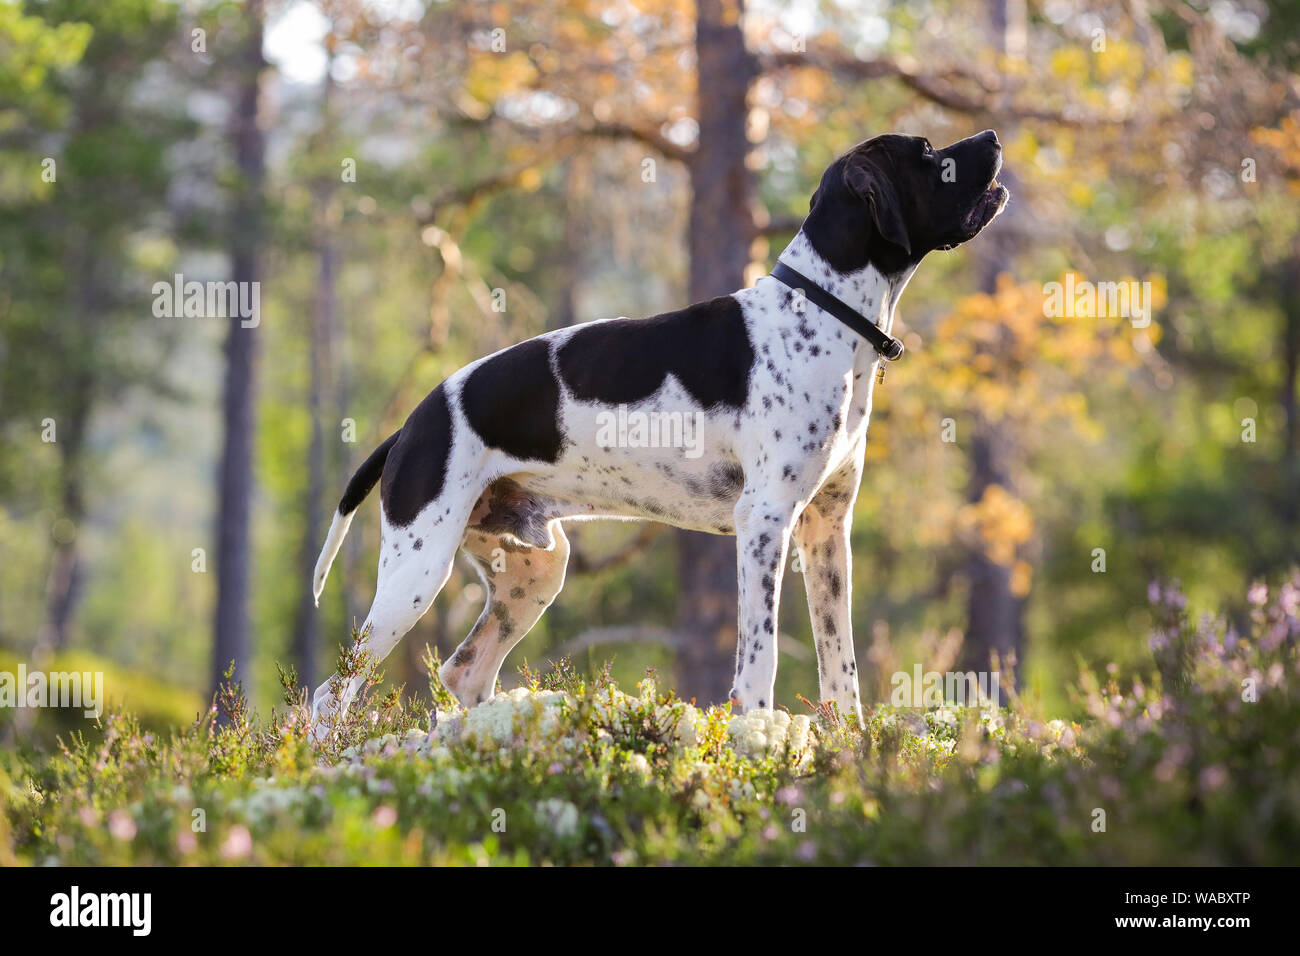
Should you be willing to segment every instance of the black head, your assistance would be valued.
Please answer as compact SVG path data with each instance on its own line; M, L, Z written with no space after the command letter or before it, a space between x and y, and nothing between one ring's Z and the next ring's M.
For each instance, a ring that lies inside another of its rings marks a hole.
M952 248L976 236L1005 206L1009 192L995 180L1002 164L1002 150L995 131L990 129L937 150L925 138L890 134L878 136L854 147L829 166L812 198L803 231L819 254L841 273L856 272L870 263L886 274L900 273L920 261L929 251Z

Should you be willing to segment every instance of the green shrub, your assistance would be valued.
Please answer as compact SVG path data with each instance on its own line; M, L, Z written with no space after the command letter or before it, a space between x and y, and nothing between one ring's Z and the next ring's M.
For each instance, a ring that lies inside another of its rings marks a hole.
M545 675L524 671L524 687L464 713L437 682L437 659L430 659L429 703L364 692L320 754L307 743L308 708L287 674L285 706L265 719L249 712L237 687L222 693L218 709L169 734L149 733L135 717L110 715L98 740L73 736L53 756L11 767L1 779L0 860L73 864L661 864L1293 864L1300 846L1300 703L1295 692L1300 634L1299 578L1270 595L1257 585L1249 634L1212 619L1191 620L1175 587L1154 588L1157 619L1150 676L1127 686L1085 672L1076 691L1083 722L1046 721L1017 700L1004 709L882 707L869 715L865 732L822 707L800 717L770 712L733 715L723 708L699 710L658 690L652 675L626 695L603 674L579 676L566 663ZM353 649L341 661L372 689L380 675Z

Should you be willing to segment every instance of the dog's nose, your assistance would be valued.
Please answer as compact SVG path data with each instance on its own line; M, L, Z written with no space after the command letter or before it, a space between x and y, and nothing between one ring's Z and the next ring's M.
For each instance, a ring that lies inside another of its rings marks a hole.
M989 143L1000 148L1000 144L996 132L992 129L987 129L973 137L980 141Z

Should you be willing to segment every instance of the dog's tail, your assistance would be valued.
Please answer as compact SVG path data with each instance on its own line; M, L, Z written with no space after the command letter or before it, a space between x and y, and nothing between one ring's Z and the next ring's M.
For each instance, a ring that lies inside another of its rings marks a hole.
M400 429L379 446L358 468L348 485L336 511L314 570L313 583L313 594L317 605L330 569L350 525L356 509L370 492L381 477L388 454L401 433Z

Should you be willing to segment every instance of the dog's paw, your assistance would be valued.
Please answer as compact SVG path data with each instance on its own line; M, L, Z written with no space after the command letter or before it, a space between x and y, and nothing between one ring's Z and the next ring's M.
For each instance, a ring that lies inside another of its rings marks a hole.
M309 741L314 748L319 749L325 745L331 737L330 721L313 717L308 736Z
M308 737L313 747L319 749L330 739L333 734L334 721L331 709L322 701L315 701L313 705Z

